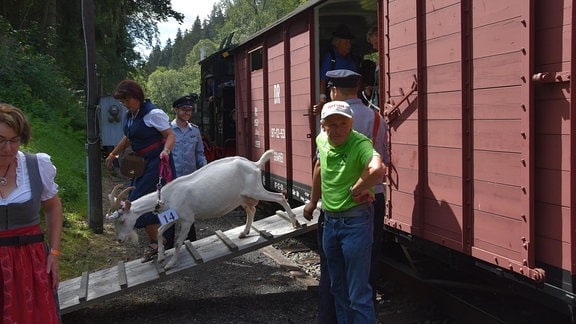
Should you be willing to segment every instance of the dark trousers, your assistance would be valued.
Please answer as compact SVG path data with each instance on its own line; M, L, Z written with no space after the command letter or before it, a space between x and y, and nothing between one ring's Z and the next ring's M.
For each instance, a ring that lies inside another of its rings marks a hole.
M172 225L174 226L170 226L170 228L166 230L163 235L166 240L166 245L165 243L164 247L166 250L170 249L174 247L174 242L176 239L176 225ZM186 238L192 242L196 241L196 228L193 223L191 227L190 225L190 230L188 233L188 237ZM137 228L143 227L146 225L137 224ZM155 217L157 220L156 216L151 213L149 213L153 215L150 217ZM143 217L141 215L141 217L139 219ZM135 222L138 223L138 221Z
M170 249L174 247L175 239L175 228L176 226L174 225L164 232L163 236L166 238L166 242L165 249ZM196 240L197 239L196 234L195 225L193 222L190 229L188 234L187 239L192 242Z

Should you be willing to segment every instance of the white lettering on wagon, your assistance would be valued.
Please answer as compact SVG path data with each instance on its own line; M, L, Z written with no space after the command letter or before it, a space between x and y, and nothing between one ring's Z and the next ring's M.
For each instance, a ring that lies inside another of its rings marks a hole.
M273 103L276 104L280 104L280 84L274 84L273 87Z
M281 152L274 152L273 161L281 163L284 163L284 154Z
M284 139L286 134L285 128L273 128L275 127L271 128L271 132L270 134L271 138Z

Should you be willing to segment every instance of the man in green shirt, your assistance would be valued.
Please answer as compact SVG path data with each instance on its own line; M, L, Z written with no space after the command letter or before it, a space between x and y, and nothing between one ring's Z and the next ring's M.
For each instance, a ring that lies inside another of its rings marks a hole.
M353 115L349 105L342 101L331 101L324 106L321 115L322 132L316 137L319 159L314 168L311 198L304 208L304 217L310 219L321 196L326 218L323 231L323 247L327 260L331 283L331 289L335 299L336 313L339 323L376 323L374 305L372 301L372 290L369 280L373 226L373 207L371 203L374 199L373 186L381 180L385 173L385 167L380 156L374 149L370 139L353 129Z

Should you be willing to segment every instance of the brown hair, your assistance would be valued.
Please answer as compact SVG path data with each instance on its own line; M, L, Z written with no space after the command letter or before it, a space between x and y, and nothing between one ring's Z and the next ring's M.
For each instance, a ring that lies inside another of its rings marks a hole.
M131 98L138 99L141 103L144 102L144 93L142 87L136 82L132 80L122 80L117 86L115 92L113 96L116 99L121 100Z
M27 145L29 143L31 131L30 125L26 117L23 112L19 109L11 105L4 103L0 103L0 122L5 124L16 132L20 137L20 141L23 145Z

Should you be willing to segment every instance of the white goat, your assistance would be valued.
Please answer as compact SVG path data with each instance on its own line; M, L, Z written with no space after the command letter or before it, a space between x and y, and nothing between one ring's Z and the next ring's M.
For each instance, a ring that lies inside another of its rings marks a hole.
M254 162L242 157L230 157L213 161L190 175L180 177L165 185L161 191L164 210L171 208L175 210L179 218L180 228L176 238L174 255L166 265L165 269L171 268L177 261L179 251L192 224L198 219L205 219L221 217L239 206L243 207L247 215L245 230L240 234L240 238L244 238L249 234L254 217L256 206L259 200L270 201L281 204L287 212L294 227L300 226L292 210L283 195L265 190L261 180L261 166L269 160L273 154L274 150L267 150L258 161ZM137 237L133 229L136 219L145 213L154 211L158 202L158 196L157 192L150 193L132 202L123 201L121 206L121 200L131 188L126 189L117 197L113 197L119 188L115 188L109 196L111 201L113 213L107 219L115 219L116 239L121 242ZM162 240L158 240L158 263L164 260L164 245ZM171 222L161 226L158 231L159 238L175 222Z

